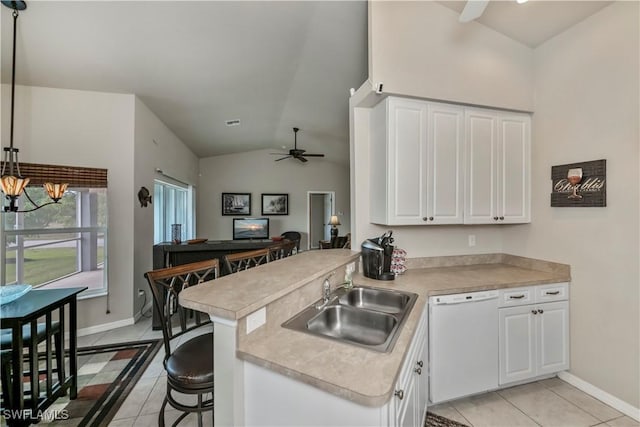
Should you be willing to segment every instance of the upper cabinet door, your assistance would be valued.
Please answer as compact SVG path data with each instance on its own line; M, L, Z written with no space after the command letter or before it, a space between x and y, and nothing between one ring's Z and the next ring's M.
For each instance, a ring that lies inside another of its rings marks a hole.
M486 224L525 223L530 222L530 129L531 123L529 114L510 113L467 108L465 116L467 157L466 197L464 223L469 224Z
M426 210L426 187L427 125L427 102L390 97L373 109L371 118L372 130L385 125L384 131L377 130L371 134L370 157L370 185L371 205L370 218L373 223L392 225L406 225L423 224Z
M466 182L466 197L464 222L471 224L488 224L498 223L496 186L497 178L497 171L498 117L497 112L492 111L467 108L465 112L466 142L467 171Z
M431 103L428 107L428 114L427 175L427 223L438 224L463 224L464 207L464 115L462 107Z
M526 114L516 114L500 113L499 120L499 152L498 157L500 162L498 184L498 210L500 223L526 223L530 221L530 116Z

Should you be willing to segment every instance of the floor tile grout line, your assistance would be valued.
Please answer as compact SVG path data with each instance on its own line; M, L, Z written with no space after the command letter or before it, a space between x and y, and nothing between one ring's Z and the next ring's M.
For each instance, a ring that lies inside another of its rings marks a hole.
M499 391L496 391L496 394L505 401L528 418L537 425L542 427L542 424L539 423L520 408L512 402L500 394Z
M473 423L472 423L459 411L454 406L450 405L449 405L452 409L462 417L470 427L474 427Z
M550 391L574 406L580 410L586 413L601 423L605 423L614 419L620 418L621 417L617 417L610 420L599 420L601 419L587 410L582 408L561 395L553 390L552 388L548 388L546 389ZM586 395L611 408L611 407L603 402L588 394L583 392ZM565 383L569 386L571 384ZM613 409L615 410L615 408L612 408ZM621 415L624 416L624 414Z

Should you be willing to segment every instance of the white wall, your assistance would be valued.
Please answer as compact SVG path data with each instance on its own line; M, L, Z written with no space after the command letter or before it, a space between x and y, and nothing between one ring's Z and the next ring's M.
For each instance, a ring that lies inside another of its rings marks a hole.
M132 314L131 282L133 275L134 206L135 198L132 183L134 179L134 153L133 146L134 124L134 95L129 95L21 86L16 86L15 138L14 143L20 150L20 160L26 162L108 168L108 272L111 313L107 314L107 296L83 300L78 302L78 327L83 328L130 318ZM10 85L2 85L2 141L8 141Z
M143 185L153 194L154 184L154 178L167 179L156 174L156 168L160 169L167 175L187 184L196 186L198 178L198 159L157 117L137 96L135 102L135 145L134 154L135 162L133 188L135 195ZM132 294L134 314L139 313L144 300L137 297L138 289L144 290L147 295L147 305L151 303L151 294L144 273L153 269L152 251L154 232L154 201L144 209L136 200L134 211L134 266Z
M511 253L570 264L572 269L571 304L571 372L580 378L640 408L640 351L639 196L639 92L639 2L617 2L535 49L535 116L533 122L532 224L509 228L505 232L505 250ZM550 208L549 203L551 166L597 159L607 159L607 208Z
M342 224L339 228L341 236L350 231L349 180L349 170L347 166L320 159L310 159L306 164L292 159L275 162L274 157L268 154L271 150L260 150L250 152L210 157L200 159L200 174L197 209L198 237L220 240L232 239L232 216L221 216L221 192L252 193L251 217L261 217L261 193L289 193L289 216L270 216L270 234L274 236L286 231L300 231L303 236L300 248L307 248L307 191L335 191L336 197L335 211L344 213L340 218Z
M531 49L476 22L460 25L457 13L433 1L369 1L369 78L373 83L384 82L384 92L512 109L531 111L533 106L532 80L533 74Z

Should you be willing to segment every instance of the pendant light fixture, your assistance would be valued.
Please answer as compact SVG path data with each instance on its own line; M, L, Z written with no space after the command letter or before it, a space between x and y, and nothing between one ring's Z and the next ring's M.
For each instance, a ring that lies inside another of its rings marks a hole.
M19 149L14 148L14 115L15 93L16 46L17 22L19 11L25 10L27 6L25 1L10 1L2 0L3 5L13 10L13 46L12 67L11 100L10 142L9 147L4 147L4 162L3 160L0 182L2 191L9 202L4 208L4 212L30 212L50 204L57 203L62 197L69 184L44 183L44 188L52 201L41 205L36 204L29 196L25 188L29 184L30 178L22 176L18 159ZM23 194L35 207L27 210L18 210L17 199Z

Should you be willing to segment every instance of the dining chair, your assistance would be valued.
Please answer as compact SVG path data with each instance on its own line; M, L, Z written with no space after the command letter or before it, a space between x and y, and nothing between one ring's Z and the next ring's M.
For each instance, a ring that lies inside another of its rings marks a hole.
M172 425L175 426L190 413L198 413L198 426L202 426L202 413L208 411L213 411L214 374L213 369L213 332L204 333L180 343L182 336L210 322L201 320L199 314L195 316L195 325L187 325L186 309L178 304L178 293L188 287L194 286L206 281L216 279L219 274L219 260L213 259L150 271L145 274L152 292L154 309L161 323L165 355L163 363L167 374L167 390L159 415L158 426L164 426L164 414L167 402L175 409L183 412ZM187 405L175 399L174 392L197 396L197 404ZM179 320L179 329L174 331L174 318L177 313Z
M299 252L300 250L301 233L296 231L287 231L283 233L280 236L287 240L294 241L296 246L296 252Z
M281 259L293 255L296 247L296 242L284 239L285 240L278 244L273 246L269 246L269 262Z
M0 332L0 356L2 367L0 374L0 379L2 383L1 392L2 390L3 407L12 407L10 403L13 399L11 383L11 371L12 343L12 333L11 329L2 329ZM64 347L64 343L59 322L53 321L51 324L51 332L54 342L54 354L56 366L55 372L57 373L58 382L62 382L65 377ZM31 348L32 338L31 329L31 325L23 325L23 348ZM36 341L39 345L47 339L46 326L44 323L37 323ZM31 350L29 350L29 360L33 357L38 358L38 354L31 354ZM47 369L43 370L39 370L35 375L47 373ZM35 390L29 390L33 398L37 398L34 394ZM27 371L27 375L31 377L34 373ZM48 378L49 384L52 384L52 378ZM49 363L49 357L46 362Z
M224 261L228 274L234 273L261 265L269 262L269 248L248 251L225 255L224 257Z

